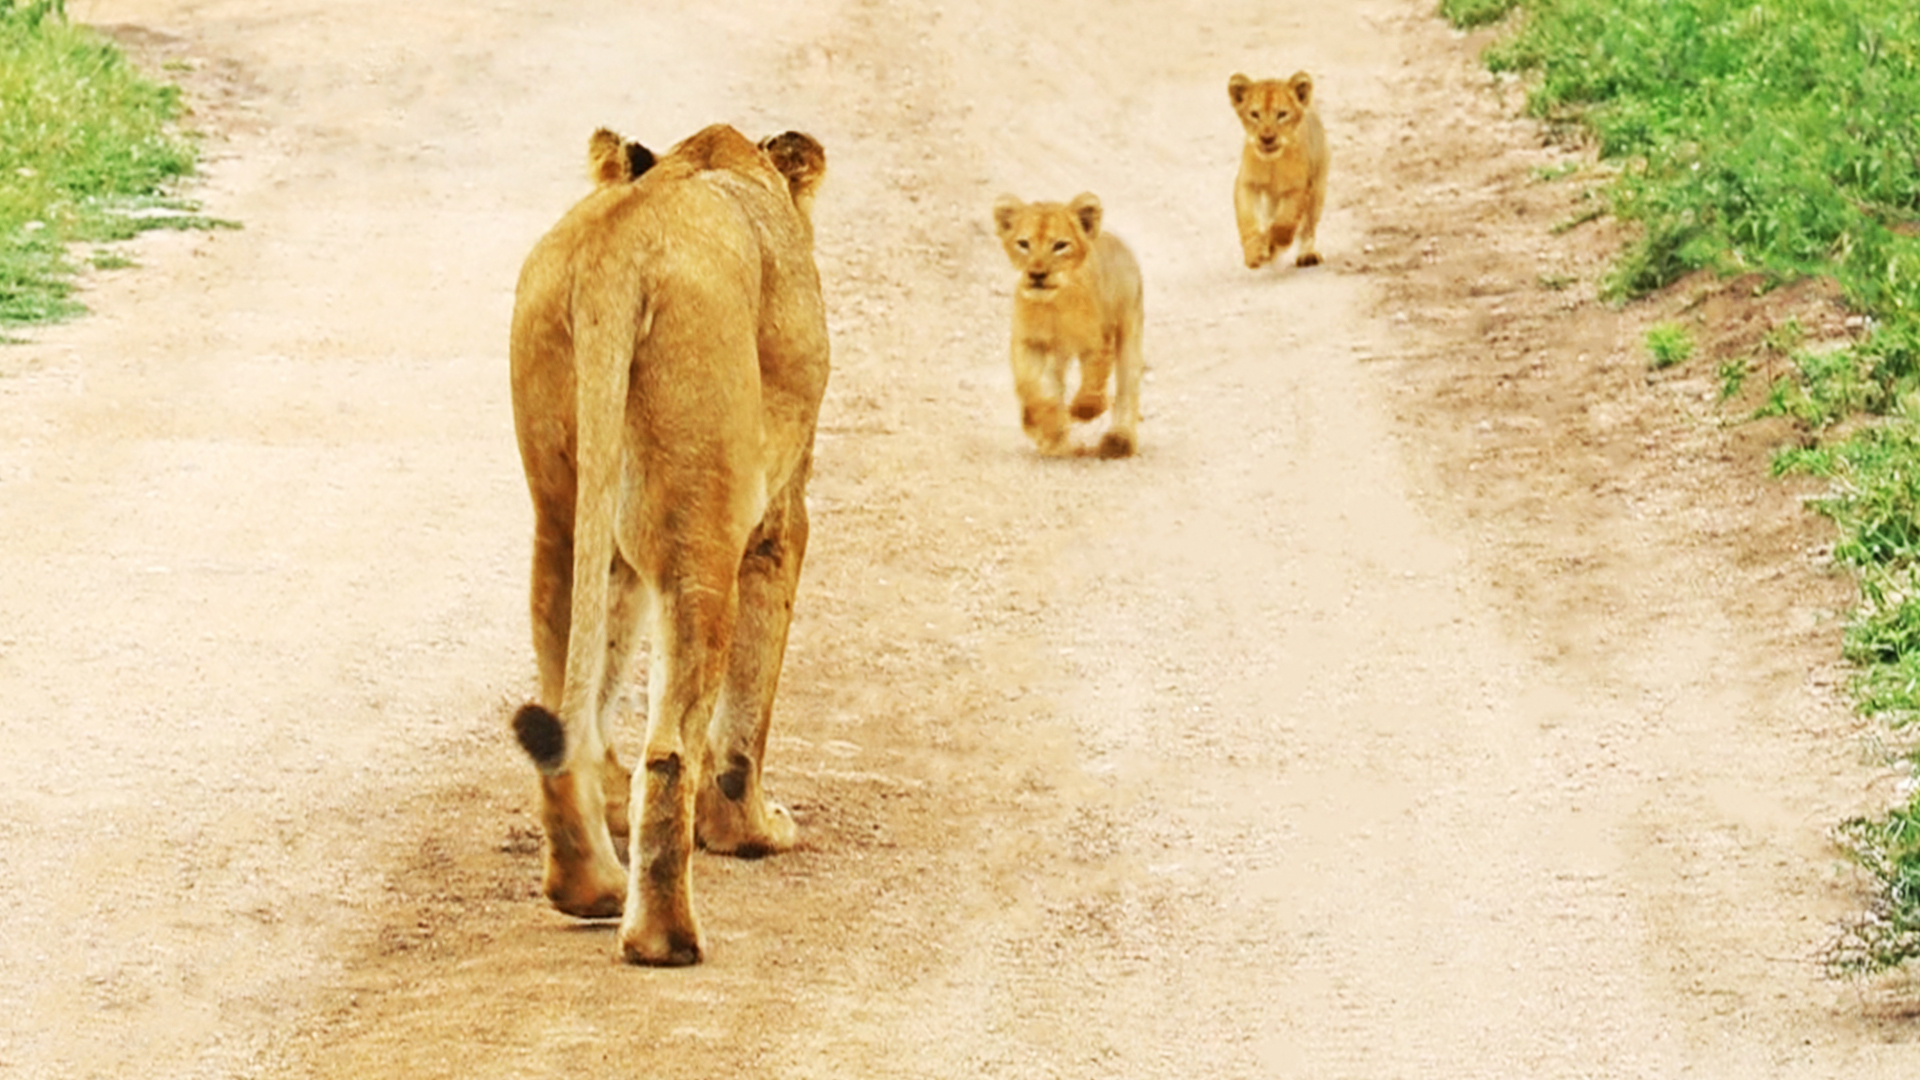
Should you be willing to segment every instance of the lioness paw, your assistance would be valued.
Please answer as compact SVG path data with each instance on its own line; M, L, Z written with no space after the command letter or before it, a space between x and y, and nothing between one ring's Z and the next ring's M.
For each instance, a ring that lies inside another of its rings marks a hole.
M622 930L620 947L622 959L628 963L646 966L681 967L699 964L703 957L704 947L697 929L663 927L643 925Z

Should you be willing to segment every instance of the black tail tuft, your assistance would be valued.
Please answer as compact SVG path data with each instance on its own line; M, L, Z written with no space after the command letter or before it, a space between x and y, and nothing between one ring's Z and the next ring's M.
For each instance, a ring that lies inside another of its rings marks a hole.
M566 743L564 727L557 716L539 704L530 703L521 707L514 715L511 725L520 744L540 769L546 772L556 772L564 763L566 755Z

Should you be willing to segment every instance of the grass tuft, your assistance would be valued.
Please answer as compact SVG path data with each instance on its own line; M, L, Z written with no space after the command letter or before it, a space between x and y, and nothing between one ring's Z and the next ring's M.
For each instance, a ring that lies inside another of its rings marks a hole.
M1646 331L1644 342L1651 357L1651 366L1658 371L1682 363L1691 356L1695 347L1695 342L1686 328L1677 322L1662 322L1651 327Z
M8 327L68 318L85 309L72 296L77 263L68 255L72 243L122 240L155 228L208 228L229 224L196 215L197 206L173 193L172 186L194 170L195 144L172 129L181 109L178 89L147 81L112 44L86 28L68 24L61 0L0 0L0 336Z

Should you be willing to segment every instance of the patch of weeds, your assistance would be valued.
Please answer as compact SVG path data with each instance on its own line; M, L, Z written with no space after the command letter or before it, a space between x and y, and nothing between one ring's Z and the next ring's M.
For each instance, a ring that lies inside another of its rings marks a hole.
M1865 872L1872 885L1873 898L1866 911L1844 924L1836 940L1827 948L1825 959L1829 969L1841 975L1860 976L1880 972L1920 958L1920 851L1920 794L1880 817L1854 817L1837 826L1834 839L1844 855Z
M1521 4L1521 0L1440 0L1440 14L1457 26L1466 29L1491 24L1504 18Z
M197 206L173 193L173 185L194 170L196 146L172 128L180 111L179 90L147 81L113 45L89 29L68 24L60 0L0 0L0 327L64 319L84 310L72 297L72 276L77 268L68 251L74 243L119 241L154 228L210 228L227 224L197 214Z
M1579 172L1583 166L1580 161L1568 161L1556 165L1536 167L1530 170L1530 176L1533 181L1539 183L1547 183L1563 179Z
M1728 359L1720 365L1717 372L1720 382L1719 399L1724 402L1737 397L1743 388L1750 369L1749 361L1744 357Z
M1784 321L1769 327L1762 337L1762 346L1771 352L1780 356L1789 356L1799 348L1806 338L1805 330L1796 317L1790 316Z
M1549 230L1551 235L1560 235L1605 216L1606 210L1604 206L1596 204L1581 211L1551 226Z
M1879 0L1517 0L1523 14L1485 56L1491 69L1526 73L1529 113L1556 129L1577 124L1615 170L1605 189L1606 210L1639 230L1600 284L1603 297L1624 301L1665 287L1694 271L1756 272L1775 282L1820 275L1835 280L1846 303L1870 319L1865 337L1842 348L1809 347L1798 327L1783 328L1765 347L1788 361L1788 372L1770 382L1761 413L1791 417L1813 444L1839 429L1855 433L1836 446L1781 454L1776 470L1821 470L1835 488L1819 506L1841 529L1835 557L1859 574L1865 603L1848 633L1846 651L1862 672L1854 687L1865 710L1892 718L1914 715L1912 686L1920 682L1920 618L1914 548L1920 503L1920 438L1915 438L1920 392L1920 164L1920 4ZM1838 830L1842 845L1872 880L1876 892L1868 913L1849 926L1829 957L1833 971L1854 974L1883 970L1920 957L1920 794L1908 793L1882 816L1850 820ZM1440 9L1459 24L1498 17L1465 0ZM1884 416L1880 423L1848 423L1862 413Z
M1551 291L1562 291L1576 283L1578 279L1577 275L1554 273L1543 273L1537 276L1537 283L1544 289Z
M1670 321L1656 324L1647 330L1644 337L1644 343L1651 357L1652 367L1657 371L1682 363L1692 355L1695 345L1693 337L1683 325Z
M138 265L134 260L117 251L105 250L96 250L89 255L88 262L91 267L97 270L108 270L130 268Z

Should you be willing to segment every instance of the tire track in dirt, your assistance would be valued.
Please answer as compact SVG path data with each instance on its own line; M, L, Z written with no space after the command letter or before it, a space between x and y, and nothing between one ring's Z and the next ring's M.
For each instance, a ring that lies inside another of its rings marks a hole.
M590 6L560 17L516 6L100 3L102 19L147 24L242 65L258 106L212 181L246 234L154 243L153 276L106 288L100 318L51 334L29 387L0 401L48 426L0 467L46 522L7 555L37 581L56 574L75 632L10 653L0 675L52 725L160 695L137 727L161 747L102 733L108 762L143 754L153 777L93 776L95 790L150 792L171 831L125 835L138 809L31 788L9 802L6 865L50 872L90 825L108 838L79 850L124 918L106 936L154 953L110 970L108 1010L85 978L109 954L98 931L47 967L0 951L0 968L51 989L14 1013L100 1044L0 1041L0 1062L70 1076L140 1060L147 1075L698 1076L720 1069L791 1076L1910 1075L1912 1051L1857 1023L1796 956L1837 901L1816 860L1832 786L1858 775L1823 738L1842 723L1796 679L1825 647L1818 587L1775 607L1752 598L1800 559L1777 502L1665 484L1668 464L1723 444L1681 440L1647 464L1643 436L1683 430L1667 399L1574 379L1516 398L1501 387L1591 340L1618 354L1628 325L1582 308L1574 341L1519 289L1555 251L1508 211L1554 212L1518 178L1544 155L1481 94L1465 45L1401 0L1282 10L1250 3L883 4ZM769 754L769 783L802 822L803 850L759 863L700 857L694 877L713 957L694 971L638 971L614 964L611 926L573 923L541 908L531 775L505 734L506 712L532 689L522 598L527 523L505 404L505 317L518 258L577 194L585 132L607 122L658 146L720 117L753 131L803 127L827 145L831 171L816 214L836 353L813 482L814 532ZM1129 463L1039 462L1023 446L1005 370L1006 269L986 226L992 196L1058 197L1094 189L1146 268L1148 313L1144 453ZM1314 69L1336 155L1323 271L1250 275L1238 265L1228 193L1238 144L1224 79ZM175 588L95 601L151 552L219 552L249 583L236 592L208 565ZM67 672L59 651L128 611L152 612ZM87 523L90 506L135 504L151 484L157 508ZM1716 544L1759 524L1731 575ZM229 485L250 475L283 498L236 500ZM185 612L207 635L156 650ZM107 549L106 574L57 553ZM73 874L34 885L49 911ZM91 757L47 774L77 789ZM211 692L215 732L187 726Z

